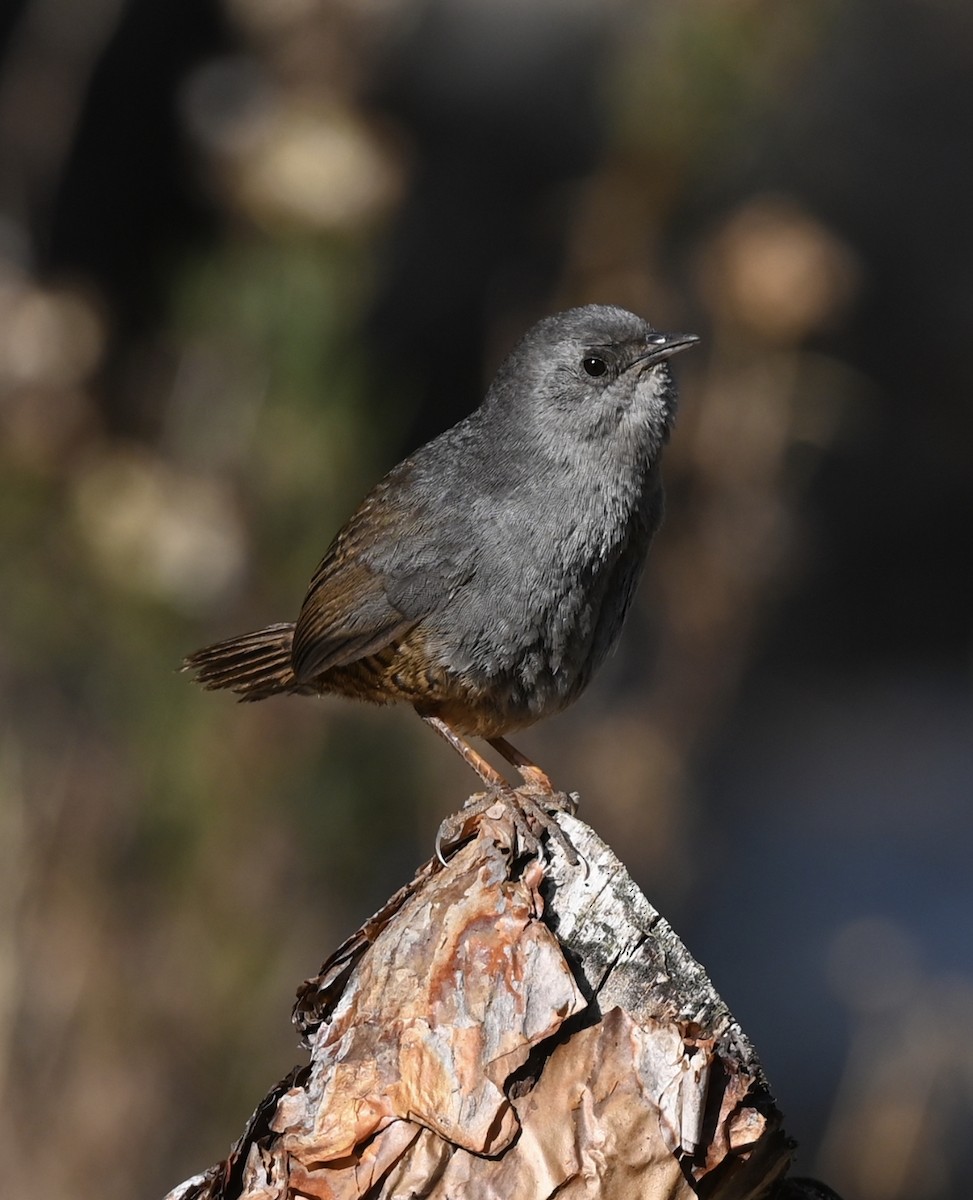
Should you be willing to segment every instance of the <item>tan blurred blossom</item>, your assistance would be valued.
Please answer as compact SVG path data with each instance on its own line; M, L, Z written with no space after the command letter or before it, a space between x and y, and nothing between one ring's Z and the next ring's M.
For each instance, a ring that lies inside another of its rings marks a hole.
M93 305L85 296L67 289L46 289L7 277L0 286L0 388L21 384L45 386L69 386L83 382L99 364L104 350L106 333L104 323Z
M856 294L860 281L860 264L851 248L790 198L759 195L731 216L704 250L700 260L701 290L718 318L743 327L761 338L774 343L794 343L823 327L844 310Z
M258 221L271 224L284 223L323 228L352 229L369 221L389 208L399 191L399 173L365 124L351 114L337 110L329 113L305 111L280 111L265 128L265 136L253 147L253 152L236 164L239 203Z
M189 128L202 151L209 173L225 200L261 225L353 231L388 210L401 195L402 169L398 154L383 136L345 104L338 102L302 100L273 87L254 60L240 56L208 63L191 77L183 92L183 108Z
M257 33L295 25L303 27L323 7L322 0L277 0L269 5L263 0L226 0L226 6L232 18L250 32Z
M238 583L244 567L246 551L244 531L229 489L219 481L190 474L138 447L113 445L91 456L75 477L73 491L74 511L80 531L98 566L114 584L153 595L185 611L200 611L226 595Z
M5 263L0 268L0 453L5 461L20 464L34 470L47 470L57 463L65 451L98 422L89 384L105 350L106 327L100 311L88 296L68 288L42 288Z

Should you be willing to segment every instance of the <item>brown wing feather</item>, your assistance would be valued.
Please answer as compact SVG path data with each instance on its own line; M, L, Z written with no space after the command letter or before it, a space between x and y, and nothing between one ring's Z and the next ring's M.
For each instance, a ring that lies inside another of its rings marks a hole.
M390 604L381 587L381 581L360 564L351 564L322 582L304 603L295 630L292 659L295 676L299 682L306 683L332 668L342 666L373 654L405 635L417 624L416 619L407 619Z
M398 513L382 504L384 489L381 484L366 500L339 533L313 576L295 628L292 657L294 671L298 682L307 683L332 668L343 666L376 653L412 630L424 614L403 614L390 600L386 592L384 576L358 557L376 536L395 537Z

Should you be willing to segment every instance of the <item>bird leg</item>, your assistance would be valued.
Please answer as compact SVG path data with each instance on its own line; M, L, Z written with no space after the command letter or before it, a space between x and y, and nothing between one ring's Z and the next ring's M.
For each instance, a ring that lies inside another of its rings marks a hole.
M436 841L437 855L443 863L442 842L454 839L462 826L472 817L480 816L499 798L510 812L516 831L529 853L537 853L540 848L535 830L539 827L558 842L571 866L578 863L577 853L554 818L530 792L512 789L509 783L488 762L445 722L437 717L422 715L422 719L456 750L493 793L465 806L458 821L449 817L442 823ZM523 756L502 738L490 739L490 744L516 767L524 780L535 791L539 790L558 807L555 791L545 773Z
M423 720L445 739L450 746L459 753L464 760L489 788L502 792L509 791L509 784L498 771L447 724L439 718L431 716L422 716Z
M555 796L557 792L548 775L536 764L515 748L512 744L502 737L487 739L489 744L508 762L516 768L526 786L546 796Z

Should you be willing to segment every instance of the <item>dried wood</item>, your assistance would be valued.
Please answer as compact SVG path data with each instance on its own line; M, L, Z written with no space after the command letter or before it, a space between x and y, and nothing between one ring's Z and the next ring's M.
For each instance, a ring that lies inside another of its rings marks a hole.
M167 1200L266 1200L297 1196L318 1200L509 1199L752 1200L773 1195L789 1164L791 1149L754 1050L705 974L605 844L585 824L564 813L558 819L581 859L572 866L558 845L523 854L506 810L498 804L478 820L445 866L434 858L302 986L293 1016L310 1050L310 1063L295 1070L264 1098L226 1161L174 1189Z

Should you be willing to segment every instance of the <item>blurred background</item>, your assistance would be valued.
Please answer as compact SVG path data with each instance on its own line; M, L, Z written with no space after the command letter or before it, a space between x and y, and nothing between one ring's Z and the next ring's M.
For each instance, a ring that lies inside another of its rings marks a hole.
M289 698L246 707L198 691L176 670L184 652L253 626L294 617L313 567L366 488L409 450L470 410L511 342L538 316L575 303L613 301L704 341L676 364L683 406L668 456L669 513L621 647L579 705L517 740L567 788L707 969L759 1049L806 1174L817 1173L850 1200L936 1200L967 1195L973 1110L973 804L973 361L967 340L973 315L973 8L962 0L601 2L590 0L9 0L0 13L0 1121L0 1154L11 1193L107 1200L156 1195L223 1156L263 1092L303 1057L287 1018L295 987L431 853L436 826L475 786L469 771L409 713Z

